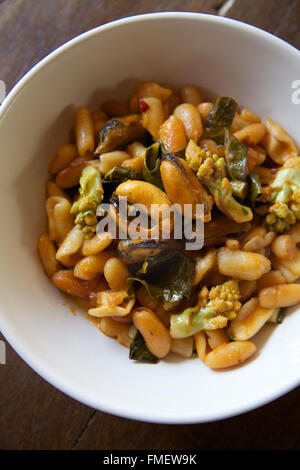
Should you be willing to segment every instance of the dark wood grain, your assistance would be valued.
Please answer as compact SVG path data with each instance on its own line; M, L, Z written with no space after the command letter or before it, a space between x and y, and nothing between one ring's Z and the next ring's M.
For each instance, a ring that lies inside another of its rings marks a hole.
M7 365L0 365L0 449L186 449L190 448L209 449L266 449L285 449L289 448L300 449L299 423L300 419L300 389L296 390L273 403L253 412L221 422L186 426L172 426L149 424L114 417L88 408L67 397L43 380L24 363L7 344ZM179 10L219 14L226 1L218 0L108 0L0 0L0 79L5 80L8 90L38 61L61 44L87 30L117 18L150 12ZM235 0L225 15L250 23L267 30L300 47L299 14L300 0Z
M289 42L299 49L300 49L300 0L295 0L291 6L286 12L284 16L277 29L274 30L274 34Z
M0 56L0 65L1 79L6 81L8 90L34 65L49 53L62 44L81 33L95 27L113 20L128 16L152 12L177 10L212 13L216 13L222 1L218 0L187 0L183 1L169 0L146 0L141 1L131 0L4 0L0 5L0 48L2 52Z
M226 15L232 18L251 24L278 36L291 43L300 50L300 1L298 0L244 0L235 0L233 6L228 10Z
M0 365L0 449L64 449L71 448L85 428L93 413L93 410L68 397L51 386L26 365L21 359L6 342L6 365Z
M164 449L173 450L202 449L213 450L232 449L236 450L243 449L299 449L300 443L299 421L300 417L299 403L300 391L296 390L277 401L257 410L238 417L211 423L179 426L173 425L161 425L142 423L122 419L102 413L95 414L87 428L74 446L75 449L127 449L132 450L139 449L160 450Z

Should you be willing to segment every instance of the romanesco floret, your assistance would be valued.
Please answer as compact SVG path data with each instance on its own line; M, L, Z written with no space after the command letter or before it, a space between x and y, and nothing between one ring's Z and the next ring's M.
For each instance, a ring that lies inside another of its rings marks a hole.
M208 178L215 173L215 177L218 178L222 179L222 178L226 177L225 166L222 164L225 163L224 158L220 158L219 159L217 155L212 156L208 156L198 168L197 171L197 178L204 181L207 177L207 184L209 184L209 180Z
M198 146L194 140L190 139L186 149L185 154L186 160L191 169L197 172L201 164L208 158L213 156L210 151L202 148Z
M213 307L216 311L221 313L226 316L228 320L232 320L236 317L236 313L240 308L241 305L239 301L240 293L238 284L236 280L231 280L219 285L211 288L209 295L210 303L209 301L209 306Z
M280 202L276 202L269 207L269 211L266 217L265 221L267 226L270 231L277 232L281 233L289 229L291 225L295 224L297 220L296 214L293 210L289 208L288 204Z
M170 323L171 335L174 338L182 338L190 336L204 329L217 329L226 327L229 320L234 320L242 304L239 302L240 294L239 287L237 281L232 279L220 285L213 287L209 291L207 287L203 287L199 293L197 306L187 309L180 314L171 315L171 325Z
M80 226L80 228L84 234L85 238L89 238L95 234L97 226L98 221L97 218L95 211L91 210L89 211L81 212L76 216L75 223Z
M300 157L293 157L288 160L278 172L275 179L271 185L267 186L264 190L265 199L271 203L266 216L265 223L270 231L272 231L281 233L287 230L300 219Z
M233 196L233 188L227 176L225 158L214 155L211 157L206 158L197 171L197 177L211 193L219 210L223 212L227 217L239 223L249 222L253 217L252 210L248 207L239 203Z
M90 165L83 169L80 180L80 187L79 191L80 195L79 199L75 201L71 209L71 213L76 215L75 223L79 225L86 237L92 236L96 231L97 222L96 211L98 206L101 202L103 197L103 190L100 173L98 169Z

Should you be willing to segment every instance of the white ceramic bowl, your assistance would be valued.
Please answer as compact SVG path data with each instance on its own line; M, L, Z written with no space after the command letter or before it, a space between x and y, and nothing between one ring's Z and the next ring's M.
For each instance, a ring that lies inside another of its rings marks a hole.
M68 134L74 118L74 106L99 102L103 99L127 97L138 81L151 79L177 86L191 83L212 90L218 94L231 96L263 117L269 115L283 125L296 139L299 135L299 105L291 104L292 81L300 78L300 59L298 51L281 40L251 26L216 16L181 13L164 13L126 18L87 32L56 50L37 65L19 82L3 103L0 112L0 154L1 158L0 189L1 238L0 251L0 329L12 346L30 366L49 382L67 394L88 405L107 412L134 419L165 423L189 423L216 420L248 411L280 396L300 384L300 314L289 314L280 327L267 326L256 339L258 350L256 357L240 368L219 372L208 369L197 358L190 360L167 359L154 366L135 363L128 359L128 351L116 342L104 336L80 313L75 317L70 313L68 302L44 275L36 251L36 240L45 228L44 187L49 160L59 146L68 141Z

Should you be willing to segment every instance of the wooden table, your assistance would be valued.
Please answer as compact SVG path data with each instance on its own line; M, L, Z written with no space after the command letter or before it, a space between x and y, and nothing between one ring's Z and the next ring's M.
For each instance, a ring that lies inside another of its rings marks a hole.
M178 426L149 424L114 417L87 407L66 396L47 383L28 367L7 344L7 365L0 365L0 449L192 449L300 449L299 423L300 419L300 389L293 391L284 397L262 408L235 418L208 424ZM64 42L85 31L112 20L142 13L179 10L223 15L249 23L271 32L300 48L300 0L237 0L233 1L207 0L0 0L0 79L5 81L9 90L33 65Z

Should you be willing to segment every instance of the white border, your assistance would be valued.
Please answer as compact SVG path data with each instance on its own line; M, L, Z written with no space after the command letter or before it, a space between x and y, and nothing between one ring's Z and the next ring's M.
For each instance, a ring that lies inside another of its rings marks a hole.
M255 401L250 405L238 406L217 415L210 413L206 415L197 416L197 409L193 415L180 416L154 415L146 411L134 413L126 408L126 403L121 406L103 402L99 396L99 401L87 401L85 397L75 391L62 379L57 379L54 373L49 373L41 363L38 357L32 355L21 344L16 342L10 329L0 319L0 329L7 340L24 361L42 377L51 384L69 396L90 407L115 415L129 419L164 424L188 424L209 422L231 417L247 412L266 404L280 397L300 385L300 370L299 377L272 393L259 400ZM260 36L266 41L274 43L280 48L293 55L299 60L300 56L299 51L289 44L273 35L255 27L241 22L220 16L198 13L172 12L164 12L162 13L153 13L129 17L114 21L86 32L69 41L55 50L43 59L29 71L25 75L15 86L6 97L0 107L0 123L9 107L33 76L39 72L46 64L78 43L104 31L115 28L121 25L145 21L156 21L162 18L177 19L183 17L202 20L206 22L228 24L234 29L241 30Z

